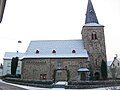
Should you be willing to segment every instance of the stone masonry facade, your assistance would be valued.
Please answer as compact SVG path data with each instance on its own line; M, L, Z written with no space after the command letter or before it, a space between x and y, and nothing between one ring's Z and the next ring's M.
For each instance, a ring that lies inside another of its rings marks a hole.
M46 46L53 45L53 46L47 47L44 49L45 51L43 52L47 52L48 51L46 48L50 49L52 47L52 49L60 45L64 47L62 48L61 47L56 49L60 49L58 52L62 50L65 51L59 54L58 55L58 56L62 54L62 55L59 59L59 57L50 58L46 57L43 59L42 57L36 58L34 56L31 58L23 58L22 63L22 79L41 80L53 80L54 78L58 80L66 80L67 77L68 79L68 72L66 71L69 71L69 81L75 80L79 80L81 78L81 80L85 80L86 76L89 76L95 78L95 80L98 80L102 78L101 75L101 62L104 61L107 63L106 54L105 38L104 33L104 26L99 24L95 11L92 4L91 0L88 0L88 3L86 15L85 25L83 26L81 34L82 34L82 39L83 43L82 45L78 44L77 43L79 42L75 42L67 44L64 41L64 45L60 44L61 43L56 44L53 42L48 45L48 42L46 43L47 45L42 44L44 43L36 44L32 44L38 46L42 45ZM72 48L74 51L74 53L76 56L74 56L73 57L71 53L69 58L68 55L69 55L68 52L64 53L65 52L67 48L71 50ZM78 51L80 51L80 53L79 54L75 53L75 48L77 48L79 47ZM28 50L29 52L28 56L31 55L31 51L34 49L30 48L32 49ZM83 55L84 49L86 50L86 54ZM54 71L58 69L62 69L64 70L59 70L55 72ZM43 47L38 47L42 50L43 50ZM54 49L54 55L56 52ZM81 55L82 53L82 56L78 56L77 55ZM37 47L36 47L37 50L39 48ZM46 54L42 55L45 56L46 56ZM69 47L65 47L66 45ZM82 67L84 67L84 71L83 69ZM73 45L71 48L70 47L72 45ZM49 56L52 57L53 55ZM76 44L78 45L76 46L75 46ZM80 74L81 77L79 77ZM63 57L65 56L66 58ZM79 70L79 74L78 72Z
M59 69L66 69L65 70L61 70L56 71L56 77L55 75L56 80L67 80L68 76L67 78L67 72L65 71L66 70L70 71L69 72L69 81L76 80L78 80L79 76L78 78L78 69L81 67L88 67L89 69L89 63L88 58L53 58L51 59L24 59L22 65L22 79L33 80L53 80L54 78L54 70Z
M93 74L94 78L96 73L99 74L99 78L101 78L101 63L103 59L106 63L107 62L106 55L105 39L104 34L104 26L95 26L97 27L89 26L83 26L82 33L82 38L84 42L84 46L88 52L89 57L90 61L90 66L93 72Z

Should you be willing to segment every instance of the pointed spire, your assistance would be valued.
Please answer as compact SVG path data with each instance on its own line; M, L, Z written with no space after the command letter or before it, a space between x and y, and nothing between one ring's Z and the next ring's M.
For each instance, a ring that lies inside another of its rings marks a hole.
M95 23L99 24L97 17L92 4L91 0L88 0L88 4L87 8L86 17L85 24L90 23Z

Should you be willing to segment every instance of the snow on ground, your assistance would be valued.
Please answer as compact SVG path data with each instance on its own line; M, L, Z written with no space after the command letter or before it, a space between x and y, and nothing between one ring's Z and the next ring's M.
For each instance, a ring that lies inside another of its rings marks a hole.
M54 84L58 85L67 85L67 82L65 81L60 81Z
M26 89L31 90L50 90L47 88L41 88L28 86L21 85L9 83L5 82L1 80L0 81L0 82L11 85L15 86Z
M51 88L53 89L48 89L51 90L66 90L63 88Z
M0 81L0 82L11 85L19 87L30 90L66 90L63 88L51 88L53 89L49 88L40 88L36 87L26 86L15 84L5 82L1 80ZM88 89L65 89L68 90L120 90L120 86L117 86L113 87L108 87L102 88ZM59 82L56 84L62 84L62 85L66 83L62 82Z

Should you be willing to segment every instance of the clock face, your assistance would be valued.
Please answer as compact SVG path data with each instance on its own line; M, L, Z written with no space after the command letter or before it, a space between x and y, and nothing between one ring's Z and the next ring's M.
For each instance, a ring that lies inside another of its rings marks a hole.
M3 16L6 3L6 0L0 0L0 24L2 21Z

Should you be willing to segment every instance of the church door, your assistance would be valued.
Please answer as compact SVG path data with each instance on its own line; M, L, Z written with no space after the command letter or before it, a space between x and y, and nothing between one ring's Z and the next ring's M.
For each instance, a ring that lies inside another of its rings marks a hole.
M100 74L101 73L97 72L95 74L95 80L99 80L100 78Z
M65 69L55 69L54 72L54 82L59 81L68 81L69 79L69 70Z
M81 80L86 80L86 76L85 72L82 72L81 75Z

